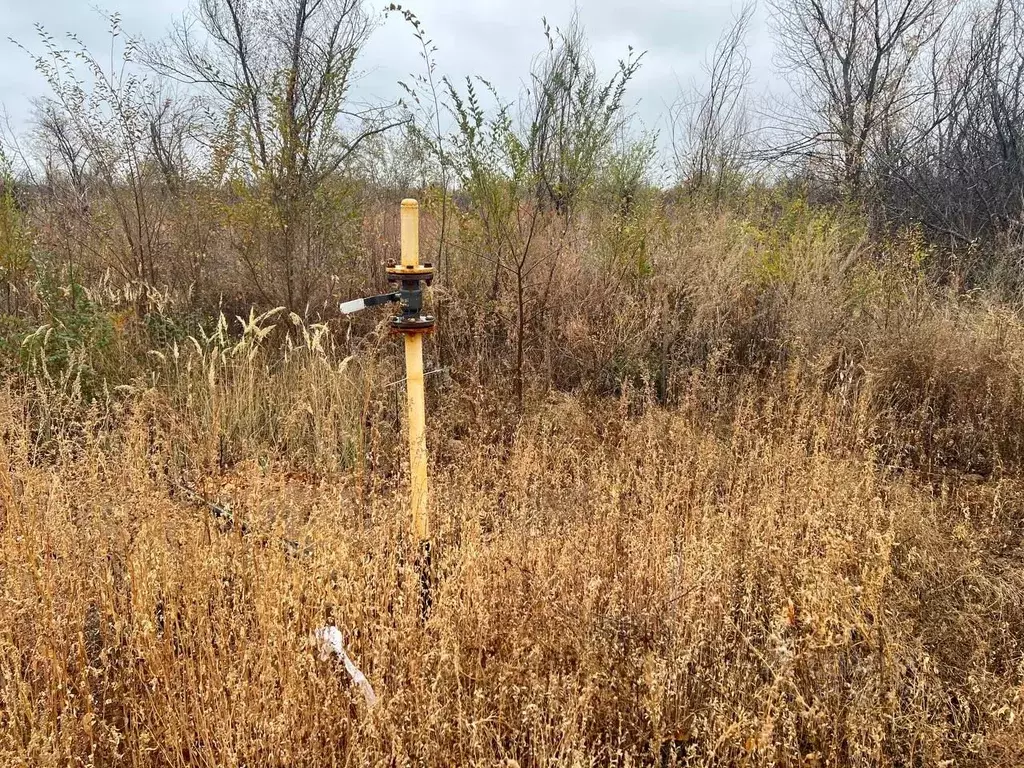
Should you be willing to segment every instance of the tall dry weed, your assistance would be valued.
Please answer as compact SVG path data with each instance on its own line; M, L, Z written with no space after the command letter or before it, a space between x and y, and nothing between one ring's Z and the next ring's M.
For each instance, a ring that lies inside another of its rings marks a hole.
M340 475L289 476L252 460L211 478L204 492L233 513L227 526L156 472L168 459L151 448L167 437L139 403L97 439L51 463L34 461L19 394L4 394L0 491L4 508L0 648L4 764L273 765L403 762L422 764L551 764L806 765L1011 764L1020 758L1021 622L1020 482L1006 479L982 486L947 481L939 493L880 468L868 454L857 455L859 410L807 392L799 375L781 375L746 390L729 414L710 424L699 396L670 411L631 404L551 396L507 436L442 429L434 437L435 599L429 621L422 623L407 537L402 476L385 471L370 478L370 493ZM342 626L349 649L380 694L381 705L370 711L342 673L318 659L308 643L309 632L328 620Z

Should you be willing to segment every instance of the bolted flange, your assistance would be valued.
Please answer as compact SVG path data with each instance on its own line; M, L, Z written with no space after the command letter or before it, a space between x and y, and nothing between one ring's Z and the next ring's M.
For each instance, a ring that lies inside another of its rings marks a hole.
M431 331L435 324L435 320L433 316L429 315L421 315L413 317L396 316L391 319L391 328L393 332L400 333L422 333Z
M431 284L434 273L433 265L429 263L416 265L404 265L396 264L392 261L385 266L388 282L399 285L397 293L402 313L392 318L391 327L393 331L401 333L423 333L431 330L434 325L434 316L422 314L424 286Z

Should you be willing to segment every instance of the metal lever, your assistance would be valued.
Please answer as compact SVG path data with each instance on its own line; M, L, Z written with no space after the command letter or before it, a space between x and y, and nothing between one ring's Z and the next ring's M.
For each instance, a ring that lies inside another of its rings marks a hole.
M399 302L400 296L398 291L395 292L347 301L340 304L340 310L342 314L352 314L368 307L394 302Z

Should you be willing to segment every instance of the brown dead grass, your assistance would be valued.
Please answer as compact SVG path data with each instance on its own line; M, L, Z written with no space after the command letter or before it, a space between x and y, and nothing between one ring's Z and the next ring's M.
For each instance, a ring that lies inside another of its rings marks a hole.
M226 473L209 466L201 478L174 457L182 424L152 417L169 406L158 391L137 396L117 414L87 413L74 437L54 437L55 449L40 459L26 416L26 395L7 390L0 400L0 764L15 766L112 765L162 766L487 765L1014 765L1024 759L1021 719L1024 584L1021 533L1024 486L1017 480L919 482L913 473L891 473L873 459L868 394L851 403L807 390L802 376L788 374L740 385L733 406L709 418L710 380L693 379L690 396L671 409L653 408L641 394L606 400L551 395L501 434L455 426L441 405L433 432L436 596L429 620L421 623L400 468L365 462L350 472L297 474L253 456ZM335 621L382 701L369 711L342 671L316 658L307 638L324 621ZM233 511L236 523L228 530L176 486L187 480ZM384 451L387 438L370 426L366 449ZM464 414L457 391L447 401Z
M507 287L495 287L490 262L461 251L433 296L441 322L428 350L429 387L435 589L431 617L423 623L407 518L399 355L373 315L353 325L311 326L280 311L182 336L175 316L162 318L176 340L150 350L116 336L117 355L84 346L64 368L15 367L0 397L0 766L269 766L386 765L1007 766L1024 763L1024 442L1024 322L1013 308L930 285L913 238L880 255L843 215L795 207L778 222L716 211L653 212L635 249L618 249L622 222L596 220L567 236L527 324L525 405L511 397L516 325ZM372 711L338 666L317 659L309 634L332 621L381 697ZM395 246L379 237L365 248L374 264ZM436 231L426 210L424 252L434 252Z

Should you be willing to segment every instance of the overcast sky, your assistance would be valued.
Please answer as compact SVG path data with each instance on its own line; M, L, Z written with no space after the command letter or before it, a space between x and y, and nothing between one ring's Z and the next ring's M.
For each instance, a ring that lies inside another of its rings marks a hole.
M666 104L675 98L679 87L702 77L701 63L739 7L739 0L457 0L409 0L403 4L417 15L438 48L436 55L441 73L456 78L477 73L494 83L504 98L513 99L527 76L531 60L544 46L541 18L546 16L552 26L564 25L577 7L599 67L609 74L630 45L647 55L629 93L636 115L648 129L665 131ZM109 43L104 19L90 0L0 0L0 102L16 128L22 129L30 119L32 99L45 93L45 85L26 54L5 38L12 37L36 51L40 48L34 27L38 23L60 39L69 31L77 32L94 51L103 51ZM401 95L397 82L422 69L410 27L395 14L377 28L356 66L363 74L356 87L356 97L364 102L393 101ZM124 31L151 40L159 39L187 6L189 0L104 0L98 7L121 13ZM748 42L755 88L761 91L772 83L770 41L763 7L759 7ZM385 0L369 0L368 9L383 8Z

